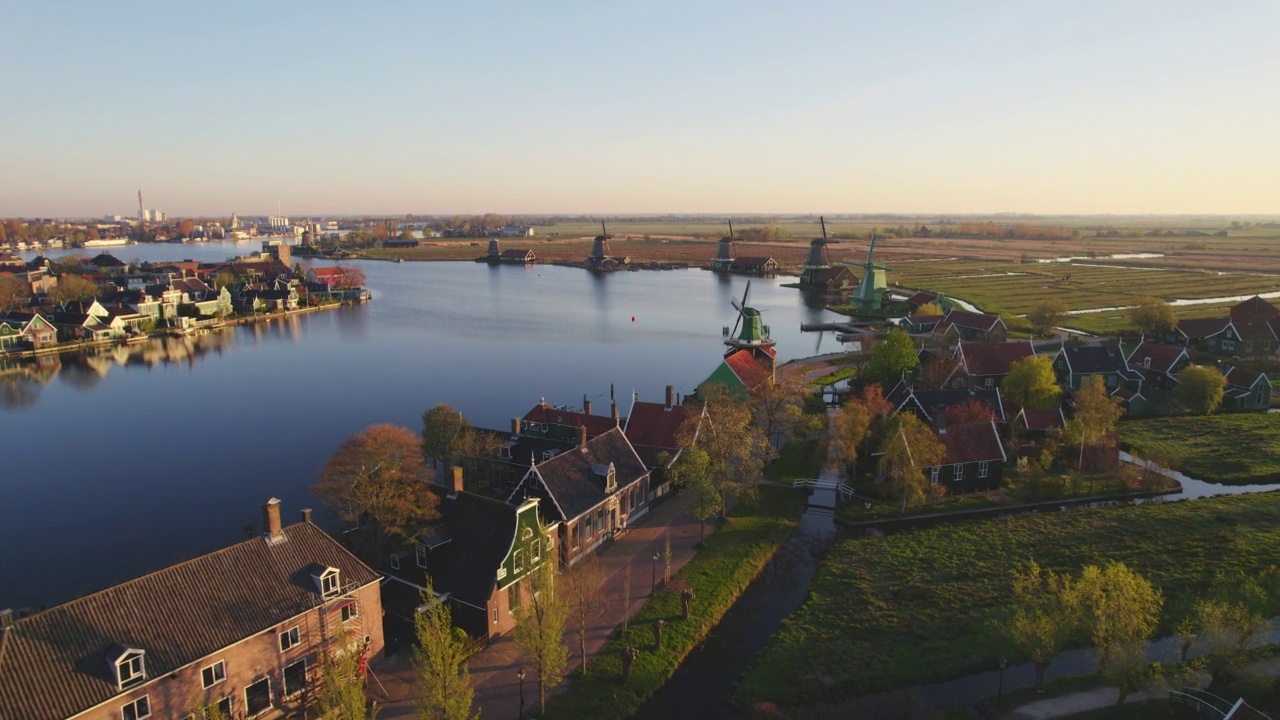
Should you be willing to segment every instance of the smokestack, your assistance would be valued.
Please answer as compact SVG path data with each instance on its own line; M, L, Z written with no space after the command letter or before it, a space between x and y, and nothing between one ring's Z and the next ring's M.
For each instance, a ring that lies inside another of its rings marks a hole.
M280 511L280 499L272 497L263 506L263 520L268 542L273 544L280 542L285 538L282 529Z
M584 394L583 403L584 415L591 415L592 411L592 404L590 399Z
M584 449L587 443L588 435L587 428L585 424L579 427L579 446Z
M308 523L312 522L312 508L303 508L301 511L301 521Z
M519 436L522 428L522 418L512 418L511 429L512 427L512 435Z
M675 395L674 386L670 385L666 385L666 408L671 409L675 403Z

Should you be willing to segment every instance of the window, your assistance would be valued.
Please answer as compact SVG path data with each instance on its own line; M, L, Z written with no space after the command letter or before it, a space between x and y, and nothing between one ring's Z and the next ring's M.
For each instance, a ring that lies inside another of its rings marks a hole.
M979 463L978 478L987 478L989 474L990 461L982 461Z
M515 573L519 573L523 571L523 551L517 548L513 553L513 564Z
M271 708L271 702L269 678L264 678L246 687L244 692L245 696L246 708L245 712L247 717L254 717L261 714Z
M121 690L145 680L145 668L144 653L139 650L128 650L116 661L116 666L118 685Z
M591 514L587 514L580 523L584 526L583 533L584 539L589 542L591 537L593 536L593 519Z
M149 696L145 695L123 706L121 711L123 720L142 720L151 716L149 701Z
M415 550L415 558L417 566L421 568L427 568L427 550L426 546L422 544L417 544Z
M953 465L953 481L958 481L963 479L963 464L957 463Z
M283 675L283 693L285 697L292 697L297 695L305 689L307 677L307 671L306 660L302 659L285 667Z
M390 557L390 565L393 570L400 570L400 558L399 554L392 554Z
M498 608L495 606L492 610L492 622L496 625L499 621L499 617Z
M300 644L299 628L296 626L280 633L279 639L280 649L282 652Z
M1108 374L1106 377L1106 383L1107 387L1115 387L1117 383L1117 377L1113 374Z
M521 539L527 540L533 536L533 532L531 528L527 527L523 527L521 535Z
M232 700L231 696L227 696L219 700L212 704L218 711L222 718L232 718Z
M320 577L322 594L323 598L329 598L338 595L340 591L340 586L339 571L336 569L329 569Z
M984 387L989 388L994 387L994 379L990 377L986 377L984 380Z
M570 529L570 535L571 549L576 550L580 547L580 531L581 529L580 524L574 524Z
M340 613L341 618L341 622L345 623L359 616L358 603L352 602L343 606Z
M223 681L226 679L225 666L225 662L220 660L213 665L203 668L201 672L202 682L202 687L206 689Z
M936 466L930 468L930 480L931 484L936 485L939 480L940 467Z
M539 562L541 557L540 545L537 539L534 539L530 544L530 562L535 564Z
M602 507L596 510L596 530L597 534L604 532L605 528L604 511Z

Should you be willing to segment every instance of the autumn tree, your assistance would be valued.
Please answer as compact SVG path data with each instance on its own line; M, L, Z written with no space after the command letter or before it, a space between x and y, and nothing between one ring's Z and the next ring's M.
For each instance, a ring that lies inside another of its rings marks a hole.
M0 312L6 311L25 306L30 298L29 284L11 274L0 274Z
M48 294L49 299L54 303L60 305L70 302L95 299L99 291L98 285L90 279L82 275L74 274L66 274L59 277L57 284Z
M1067 313L1068 307L1064 301L1056 297L1047 297L1036 302L1026 316L1039 335L1048 335Z
M1096 650L1098 666L1103 675L1116 684L1120 690L1117 706L1122 704L1128 695L1141 687L1150 677L1151 666L1146 657L1147 644L1159 621L1163 598L1162 593L1143 577L1120 562L1113 562L1104 567L1086 566L1074 586L1084 625Z
M599 591L605 580L605 576L598 556L593 555L572 565L565 571L569 592L569 611L573 621L579 644L582 674L587 674L588 662L586 644L588 632L603 608L599 598Z
M1137 330L1145 336L1157 336L1171 332L1177 324L1177 317L1171 305L1162 299L1153 297L1143 297L1130 311L1130 322Z
M335 279L334 284L336 288L345 290L363 287L367 281L366 275L362 269L357 266L343 265L336 265L341 271Z
M1038 409L1051 409L1058 406L1062 391L1057 381L1050 356L1045 355L1025 357L1011 363L1009 373L1002 382L1000 388L1001 396L1019 408Z
M956 425L991 422L995 418L995 414L990 404L975 397L971 397L959 405L948 406L944 411L947 425Z
M425 523L436 517L435 498L428 488L430 474L423 462L419 438L411 430L391 424L378 424L369 427L347 438L322 468L312 492L321 498L347 522L358 523L365 531L361 546L367 557L381 556L381 540L402 541L412 537Z
M1109 396L1103 378L1099 375L1090 375L1084 379L1081 389L1074 393L1074 412L1064 431L1068 442L1079 447L1078 470L1083 468L1084 449L1086 445L1094 446L1099 445L1110 437L1116 423L1124 412L1119 399Z
M911 412L900 412L892 419L884 440L879 468L893 495L899 499L903 514L909 508L936 497L941 493L939 487L932 485L927 469L940 465L945 454L945 448L933 431Z
M699 430L699 416L695 413L684 422L677 434L677 441L682 448L700 447L707 457L706 478L722 498L722 515L736 498L750 494L761 479L765 464L774 457L774 450L771 443L754 421L750 405L734 401L721 385L704 388L708 417Z
M909 336L904 330L893 328L880 337L869 359L866 374L869 379L891 388L901 380L905 372L916 369L920 364L916 349Z
M723 498L716 488L711 475L711 460L703 446L696 445L681 452L675 463L671 467L672 482L689 498L689 510L700 523L700 543L704 540L706 522L724 510Z
M424 720L472 720L480 716L472 711L474 693L467 663L467 647L470 639L465 631L453 625L451 609L444 599L435 596L431 578L427 577L425 590L422 594L423 607L415 616L414 621L417 643L411 650L416 673L415 686L418 717Z
M546 703L546 691L560 682L570 652L563 642L569 611L568 603L557 594L555 587L555 562L546 562L527 576L528 585L523 604L517 613L517 624L514 635L516 643L538 674L538 688L541 711L545 715Z
M1056 656L1068 647L1075 629L1079 610L1070 577L1044 570L1032 559L1026 567L1013 570L1012 585L1013 613L1002 625L1002 630L1018 653L1032 661L1035 668L1035 690L1042 693L1046 669Z
M873 417L866 404L855 399L850 401L832 418L830 434L831 457L849 468L854 468L859 455L859 450L865 440L872 425Z
M1216 368L1211 366L1189 365L1178 374L1177 379L1176 393L1179 399L1190 408L1193 413L1206 415L1211 413L1222 403L1227 378Z
M775 446L781 444L782 440L800 420L803 415L805 402L813 392L812 386L803 372L776 372L773 378L766 381L753 392L750 403L756 423L765 435Z

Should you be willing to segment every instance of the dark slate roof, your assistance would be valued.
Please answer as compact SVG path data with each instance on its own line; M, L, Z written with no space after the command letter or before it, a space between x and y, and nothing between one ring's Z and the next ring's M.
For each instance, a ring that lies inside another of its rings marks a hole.
M126 267L125 263L112 255L104 252L92 258L89 262L93 265L100 268L111 267Z
M587 426L589 436L597 436L607 432L617 426L618 422L613 418L609 416L587 415L581 412L564 409L559 409L542 402L532 408L524 417L523 421L576 427Z
M593 467L607 467L610 463L614 464L618 491L648 475L648 470L620 429L615 427L608 432L588 441L585 447L572 450L535 465L534 469L565 520L572 520L600 503L606 498L604 477L597 473ZM532 482L527 474L523 483ZM522 493L522 489L517 487L515 493Z
M993 422L947 426L944 431L939 431L938 435L945 448L942 464L950 464L1002 460L1006 459L1002 444Z
M1232 366L1224 369L1223 373L1227 380L1228 386L1241 388L1250 389L1260 380L1269 384L1269 380L1264 374L1243 368Z
M1271 320L1263 319L1232 319L1232 323L1241 339L1248 342L1264 342L1278 339Z
M524 259L533 255L532 251L528 249L510 249L502 252L500 257L511 259Z
M1143 342L1129 355L1128 362L1131 367L1138 370L1147 369L1156 372L1167 374L1185 352L1184 347L1173 345L1165 345L1148 342ZM1148 366L1145 361L1147 358L1151 359Z
M936 418L939 412L951 407L959 406L972 399L985 404L993 410L997 421L1004 422L1006 417L1002 401L998 389L976 388L962 389L912 389L904 383L899 383L886 397L897 412L908 406L924 415L925 419L931 422Z
M847 275L849 279L847 284L851 285L858 284L861 280L846 266L835 266L818 272L814 277L815 284L827 284L838 281Z
M734 265L740 267L755 267L762 268L768 265L777 263L771 256L741 256L732 261Z
M1011 363L1035 355L1030 341L1015 341L1004 343L960 343L959 348L968 374L982 376L1008 375Z
M935 302L939 299L938 295L932 293L920 291L905 300L906 304L917 307L929 304Z
M1257 295L1234 306L1230 310L1230 317L1234 320L1243 320L1266 319L1280 317L1280 310Z
M1003 321L997 316L952 309L935 328L935 332L941 333L945 332L953 325L960 327L983 331L990 331Z
M0 720L61 720L120 694L107 661L110 648L121 644L144 650L147 679L161 679L173 671L239 641L269 629L318 605L321 597L307 569L314 564L339 568L343 585L365 586L380 577L312 523L304 522L284 528L285 541L271 544L260 536L21 619L0 636Z
M1214 318L1193 318L1180 320L1176 328L1184 335L1192 340L1208 337L1216 334L1224 330L1230 322L1230 318L1224 317Z
M445 592L469 604L483 608L493 591L498 569L510 550L515 536L517 511L516 506L464 491L450 499L445 496L437 506L452 540L442 551L443 557L433 581L436 593Z
M1102 345L1091 345L1087 346L1066 346L1062 348L1072 373L1077 374L1120 373L1128 369L1122 353L1117 347Z

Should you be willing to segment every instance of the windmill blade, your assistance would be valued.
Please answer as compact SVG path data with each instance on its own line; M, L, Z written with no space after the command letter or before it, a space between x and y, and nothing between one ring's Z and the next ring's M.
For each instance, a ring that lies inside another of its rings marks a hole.
M741 314L743 307L736 298L731 298L731 305Z
M744 293L743 299L741 304L744 308L748 306L748 299L751 283L748 279Z
M820 348L824 333L824 331L819 331L817 341L815 345L815 352L814 350L815 355L819 353Z
M741 324L743 315L740 311L735 322L735 324L731 333L730 332L730 337L737 337L739 328Z

